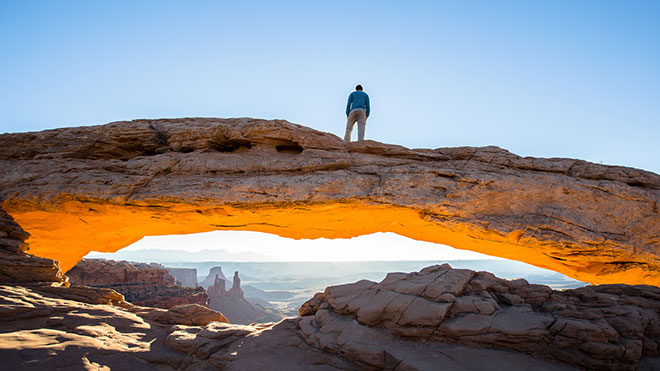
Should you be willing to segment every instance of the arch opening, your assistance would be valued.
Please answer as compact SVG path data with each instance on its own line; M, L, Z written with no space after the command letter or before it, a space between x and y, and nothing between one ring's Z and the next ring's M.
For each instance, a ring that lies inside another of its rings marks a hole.
M188 234L221 230L231 230L264 232L295 239L348 238L379 232L390 232L416 240L446 245L502 258L524 262L538 267L555 271L580 281L592 283L637 283L660 284L660 278L654 278L642 267L607 272L611 267L605 263L572 259L561 260L564 247L540 241L522 239L518 234L500 235L468 225L443 225L414 209L369 203L354 202L289 204L269 204L247 207L225 205L221 206L183 205L162 200L157 203L141 203L116 205L83 200L70 200L59 203L57 208L46 209L25 203L9 205L8 209L19 224L33 236L28 240L31 254L60 261L61 269L66 272L91 251L108 252L117 251L147 236Z
M184 300L199 300L204 292L208 301L202 304L221 312L231 321L246 324L261 320L278 321L288 316L296 316L304 303L327 287L366 280L380 282L393 272L416 272L428 267L449 264L452 268L489 272L498 277L512 280L523 279L532 284L546 285L553 289L581 288L585 283L567 277L559 273L527 264L428 242L418 241L389 232L379 232L347 239L292 239L261 232L227 230L183 235L148 236L115 253L90 253L68 273L73 285L93 285L117 290L140 305L148 301L164 306ZM154 281L159 290L143 289L142 280ZM170 276L170 283L162 278L154 280L154 276ZM126 281L127 276L145 278ZM171 288L174 278L178 287ZM159 295L168 290L169 295Z
M205 268L220 265L228 266L230 271L240 266L245 267L264 265L279 266L295 271L305 271L305 266L319 264L320 268L306 271L311 276L327 277L335 271L324 271L322 267L331 267L352 272L356 276L361 272L368 276L362 278L380 281L390 271L415 271L430 265L448 263L454 267L488 271L500 277L509 279L524 278L532 283L545 284L555 289L578 287L586 284L568 277L563 274L524 263L465 250L456 249L446 245L414 240L391 232L379 232L346 239L292 239L261 232L223 230L218 231L181 235L147 236L119 251L112 253L89 252L84 258L95 259L122 260L144 263L158 263L167 267L186 268L198 268L198 277L202 279ZM324 285L348 283L337 279ZM357 267L380 267L361 270ZM297 265L301 268L290 268Z

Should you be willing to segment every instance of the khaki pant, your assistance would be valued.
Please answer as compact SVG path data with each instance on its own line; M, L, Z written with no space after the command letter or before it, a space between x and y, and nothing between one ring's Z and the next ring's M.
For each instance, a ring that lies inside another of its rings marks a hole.
M366 122L367 118L365 110L359 109L355 109L350 112L348 116L345 135L344 140L346 142L350 142L352 130L356 120L358 124L358 141L364 141Z

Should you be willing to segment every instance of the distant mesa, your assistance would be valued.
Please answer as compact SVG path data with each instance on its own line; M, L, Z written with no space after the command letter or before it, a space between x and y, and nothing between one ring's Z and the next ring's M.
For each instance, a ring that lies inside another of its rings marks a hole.
M199 284L206 289L207 289L213 285L214 285L216 281L216 276L224 282L228 281L224 274L221 267L219 266L215 266L210 269L208 274L205 279L200 282Z
M221 267L211 267L209 276L202 283L206 282L212 273L214 282L205 291L203 286L185 287L170 272L174 272L191 282L191 274L196 274L196 269L178 269L166 268L159 264L153 263L148 264L131 262L94 259L83 259L72 269L67 273L72 286L85 286L112 289L123 295L126 301L138 305L169 309L180 304L198 304L222 313L229 322L240 324L277 321L283 318L282 314L271 308L267 309L259 305L248 302L244 297L238 272L234 273L232 287L227 291L224 277Z
M72 286L84 286L113 289L123 295L126 301L141 306L148 306L168 309L178 305L187 304L198 304L204 306L208 306L208 296L203 288L199 287L195 288L177 285L176 280L169 270L158 264L132 263L124 261L117 262L110 260L83 259L72 269L67 274Z
M195 287L199 286L197 279L197 270L193 268L176 268L166 267L170 274L175 277L177 281L183 286L190 287Z

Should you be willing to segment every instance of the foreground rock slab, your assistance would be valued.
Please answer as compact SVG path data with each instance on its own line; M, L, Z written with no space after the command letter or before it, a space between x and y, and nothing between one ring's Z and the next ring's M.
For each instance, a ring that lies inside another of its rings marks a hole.
M355 283L328 287L324 292L317 294L300 308L301 316L288 318L279 322L244 325L229 324L222 314L195 304L177 306L168 310L130 305L114 290L85 287L63 287L50 283L0 286L0 354L7 369L40 370L44 369L229 370L494 370L657 370L660 366L660 289L652 286L604 285L556 292L545 286L528 284L523 280L502 280L486 272L477 272L440 265L409 273L392 273L379 283L364 280Z
M183 119L140 120L96 126L0 135L0 204L30 235L31 253L58 261L66 272L91 250L113 252L147 235L192 233L223 229L261 231L294 238L343 238L383 231L521 261L557 271L582 281L596 283L660 284L660 175L626 167L600 165L572 159L542 159L517 156L497 147L412 149L370 141L346 144L336 136L280 120L191 118ZM11 228L1 227L0 238L11 233Z
M123 301L123 297L114 291L95 288L72 288L41 286L0 286L0 353L4 368L18 370L71 369L124 369L151 370L187 368L194 363L185 353L177 352L164 345L172 324L206 325L214 321L227 321L221 314L197 305L184 305L167 310L133 306Z
M414 273L391 273L379 283L364 280L351 284L329 287L302 306L299 312L304 316L299 325L307 341L314 346L334 354L349 354L373 369L391 367L390 363L415 369L421 362L414 353L398 346L391 347L389 362L380 355L380 345L391 343L387 339L407 339L422 342L454 343L486 348L504 348L586 369L611 370L635 370L648 363L660 367L660 289L654 286L600 285L555 292L546 286L529 284L524 280L502 280L487 272L476 272L465 269L454 269L445 264L429 267Z

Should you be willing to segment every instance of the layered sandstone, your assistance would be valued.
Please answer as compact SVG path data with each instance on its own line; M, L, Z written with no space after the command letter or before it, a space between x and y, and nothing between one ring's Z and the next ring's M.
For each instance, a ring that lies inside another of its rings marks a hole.
M344 238L384 231L534 264L591 283L643 283L660 285L660 175L624 167L600 165L572 159L543 159L520 157L496 147L468 148L412 149L370 141L346 144L338 137L280 120L208 119L139 120L96 126L0 135L0 205L31 235L30 244L34 255L59 260L65 272L90 251L115 251L147 235L181 234L225 229L261 231L294 238Z
M67 279L61 271L58 262L50 259L40 258L26 253L30 246L25 242L30 235L19 226L9 214L0 208L0 283L19 284L48 284L67 285Z
M126 300L136 305L163 308L171 308L175 306L186 304L198 304L207 307L208 301L208 296L202 287L192 288L174 284L177 280L170 274L169 270L158 264L132 263L124 261L101 260L95 259L83 259L67 273L71 284L75 286L82 286L99 287L112 289L122 294Z

